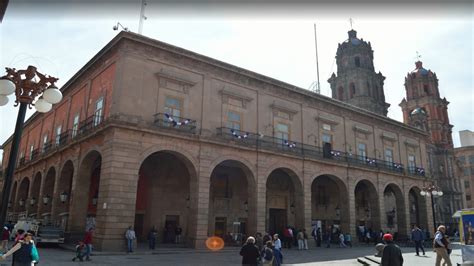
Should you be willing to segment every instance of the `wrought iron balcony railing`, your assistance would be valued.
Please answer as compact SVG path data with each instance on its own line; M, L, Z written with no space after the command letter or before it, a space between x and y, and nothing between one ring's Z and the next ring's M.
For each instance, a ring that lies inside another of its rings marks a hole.
M52 149L53 148L53 144L52 141L50 141L46 143L43 146L43 148L42 153L45 154L49 153Z
M34 149L36 150L33 150L30 156L30 161L32 161L38 158L39 154L40 154L40 150L38 149Z
M424 168L419 167L415 166L410 166L406 168L408 169L407 170L408 174L418 176L425 176L426 173L425 172Z
M91 115L93 116L88 117L84 120L80 122L77 128L72 130L72 138L75 138L79 136L85 135L93 131L94 128L100 125L103 121L103 116L95 115Z
M159 127L162 128L167 128L184 132L195 134L195 131L197 126L197 122L198 121L187 118L175 116L172 116L166 113L158 113L154 115L154 125Z

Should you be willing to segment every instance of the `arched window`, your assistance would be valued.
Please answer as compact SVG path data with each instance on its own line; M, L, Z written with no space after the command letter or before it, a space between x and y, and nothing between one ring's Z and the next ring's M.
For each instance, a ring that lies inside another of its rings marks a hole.
M354 83L350 83L350 98L353 98L356 93L356 89Z
M360 67L360 58L359 57L355 57L355 65L356 67Z
M343 91L344 93L343 87L339 87L338 90L338 94L337 98L340 100L343 100Z
M429 96L430 94L429 88L428 84L424 84L423 87L423 88L425 95Z

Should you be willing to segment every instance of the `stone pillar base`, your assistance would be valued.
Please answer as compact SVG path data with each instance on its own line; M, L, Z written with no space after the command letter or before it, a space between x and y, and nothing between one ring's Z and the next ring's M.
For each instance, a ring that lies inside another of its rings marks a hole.
M126 242L124 238L118 239L106 239L98 237L96 237L93 242L94 248L100 251L109 251L122 252L126 252L127 248L126 246Z

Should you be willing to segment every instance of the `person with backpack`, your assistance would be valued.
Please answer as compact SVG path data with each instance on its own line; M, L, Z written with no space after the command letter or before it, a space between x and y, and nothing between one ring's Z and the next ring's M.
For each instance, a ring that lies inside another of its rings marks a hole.
M267 266L273 265L274 256L273 243L270 241L269 240L266 244L265 248L263 250L261 255L262 259L262 262L264 266L269 265Z
M9 256L14 254L13 259L13 265L18 266L31 266L34 264L39 262L39 257L38 252L34 243L32 239L33 235L30 233L26 233L23 239L18 241L7 253L0 257L4 260Z
M433 242L433 247L436 253L436 266L440 266L441 264L441 260L445 260L444 261L443 265L452 266L452 264L448 253L449 243L446 238L445 236L446 228L444 225L440 225L437 229Z

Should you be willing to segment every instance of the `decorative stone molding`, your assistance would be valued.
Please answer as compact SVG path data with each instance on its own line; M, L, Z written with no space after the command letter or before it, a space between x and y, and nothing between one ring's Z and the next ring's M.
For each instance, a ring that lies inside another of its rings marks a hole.
M271 104L270 107L273 111L273 115L278 116L278 112L283 112L288 114L290 122L292 119L293 121L293 116L298 113L298 111L293 109L291 109L282 105L280 105L274 102L274 103Z
M237 99L242 101L242 107L245 108L246 108L247 104L253 100L253 98L239 94L227 89L226 90L224 86L219 92L223 97L223 103L228 104L229 102L229 97L232 98Z
M384 140L391 142L395 142L397 141L397 137L396 136L389 133L383 132L380 137Z
M196 83L188 80L183 79L167 73L166 73L162 71L154 74L157 76L159 82L159 86L162 87L182 93L187 94L189 94L189 89L195 85L196 85Z
M320 115L315 118L316 121L320 121L331 125L335 126L339 124L339 122L328 116L320 114Z
M367 135L372 134L372 131L369 129L364 127L358 126L357 125L353 127L353 130L358 133L363 133L361 134Z
M419 147L419 143L416 141L410 139L406 139L404 143L405 145L413 148L417 148Z

